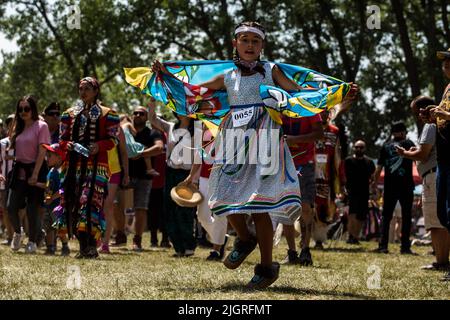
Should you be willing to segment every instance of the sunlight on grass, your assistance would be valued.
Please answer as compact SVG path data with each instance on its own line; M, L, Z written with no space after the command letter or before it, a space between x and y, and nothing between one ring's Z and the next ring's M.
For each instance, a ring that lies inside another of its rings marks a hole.
M65 258L58 256L49 257L43 255L43 249L36 255L26 255L20 252L15 254L7 247L0 247L0 299L209 299L269 299L273 300L284 299L450 299L450 284L439 281L442 272L428 272L420 270L420 266L432 262L434 258L427 254L429 247L414 248L418 256L400 256L398 245L392 245L388 256L368 252L376 247L376 243L365 243L360 247L353 247L343 243L334 243L332 248L321 251L313 250L314 267L282 266L279 280L265 291L246 291L244 286L252 276L254 265L259 261L259 254L256 249L238 270L228 270L221 263L204 261L208 254L208 249L198 248L195 255L190 258L172 258L173 250L147 250L142 253L137 253L125 248L112 249L113 255L103 255L97 260L78 260L73 258L75 249L70 257ZM70 268L80 269L80 287L69 289L67 285ZM380 272L379 289L369 289L368 284L374 272L368 270L369 266ZM279 261L283 259L286 252L286 245L283 241L274 251L274 258ZM148 237L144 237L144 243L149 243ZM71 247L76 248L76 242L72 242Z

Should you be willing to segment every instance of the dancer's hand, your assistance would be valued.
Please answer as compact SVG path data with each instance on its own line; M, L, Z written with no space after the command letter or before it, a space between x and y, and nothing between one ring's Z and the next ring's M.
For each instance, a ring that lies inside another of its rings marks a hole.
M154 73L162 72L163 73L168 75L172 75L171 74L167 69L160 61L156 60L154 60L152 65L151 68Z
M99 147L97 143L92 143L89 148L89 153L90 155L94 155L98 153L99 151Z
M351 82L350 84L351 86L349 91L345 97L343 102L347 104L353 103L357 98L359 93L359 86L356 84Z
M73 151L74 149L74 143L72 142L68 142L67 145L67 150L69 151Z

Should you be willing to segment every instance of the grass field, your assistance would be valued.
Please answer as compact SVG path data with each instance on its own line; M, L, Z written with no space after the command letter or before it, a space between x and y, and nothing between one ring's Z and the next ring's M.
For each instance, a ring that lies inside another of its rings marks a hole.
M194 257L186 258L171 258L173 251L158 249L136 253L126 248L114 248L112 255L102 255L96 260L78 260L73 258L76 250L72 252L71 257L44 256L42 248L37 255L25 255L21 249L19 253L12 253L8 247L2 246L0 250L0 299L209 299L269 299L274 300L283 299L450 299L450 282L440 282L443 272L420 271L420 266L430 263L435 258L427 254L431 247L412 248L420 255L416 256L404 256L399 254L399 245L390 245L390 254L385 255L368 252L376 247L375 243L365 243L356 247L341 242L326 246L324 251L312 250L314 267L282 266L279 280L266 290L252 292L245 290L243 286L252 277L254 264L259 261L259 254L256 249L238 270L228 270L221 263L204 261L210 250L198 248ZM274 249L274 259L282 260L286 251L285 241ZM80 270L80 287L73 287L75 282L69 281L72 270ZM143 237L144 247L148 246L149 238ZM71 248L76 249L76 242L71 242Z

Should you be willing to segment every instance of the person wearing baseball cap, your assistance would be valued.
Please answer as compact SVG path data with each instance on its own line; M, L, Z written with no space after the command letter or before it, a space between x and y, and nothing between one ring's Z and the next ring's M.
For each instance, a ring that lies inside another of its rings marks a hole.
M65 161L66 157L66 152L64 152L58 143L56 143L51 145L45 144L42 145L45 149L51 153L55 153L56 154L60 157L61 161L61 163L60 165ZM49 165L50 167L50 164Z
M407 138L407 130L406 125L402 122L394 122L391 128L392 139L386 142L381 149L377 165L373 187L375 190L383 168L385 173L384 177L383 214L381 236L378 249L374 252L383 253L388 253L389 231L394 210L397 202L400 202L402 211L402 219L401 254L414 254L411 250L411 243L410 239L411 227L411 214L414 195L414 184L412 170L412 160L406 158L402 158L397 150L409 150L415 146L413 142Z
M60 144L56 143L51 145L43 144L42 145L47 151L47 163L50 169L47 175L45 195L45 206L46 210L44 220L44 228L46 232L46 242L47 248L45 254L48 255L54 255L56 251L56 246L55 238L56 232L53 225L56 220L56 216L63 214L62 207L60 206L61 188L61 167L66 158L66 153L61 149ZM66 256L70 254L70 250L68 246L68 237L64 234L59 234L62 244L61 255Z

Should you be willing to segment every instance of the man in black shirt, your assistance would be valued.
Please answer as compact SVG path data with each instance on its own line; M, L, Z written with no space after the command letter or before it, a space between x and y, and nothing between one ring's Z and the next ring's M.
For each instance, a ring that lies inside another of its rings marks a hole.
M146 173L147 169L144 157L152 157L160 154L164 151L164 146L161 134L157 130L153 130L147 127L146 124L148 118L147 111L144 107L139 106L134 109L133 116L133 124L137 132L134 140L144 145L145 149L137 158L129 159L129 172L130 182L129 187L134 189L133 193L135 214L135 235L133 239L133 251L142 251L142 235L147 224L147 213L151 189L152 176ZM116 235L116 241L115 245L126 243L126 237L123 231L118 231L119 240Z
M364 141L359 140L354 143L354 155L347 158L345 161L346 187L349 201L349 222L348 224L349 238L347 242L350 244L359 244L358 240L362 226L367 217L368 213L369 189L370 185L373 180L373 175L375 171L375 166L372 160L371 160L364 154L366 145Z
M415 146L411 140L406 139L407 130L404 122L398 122L393 125L392 132L393 139L384 144L381 150L375 175L375 188L383 167L385 171L384 183L382 231L379 247L375 252L384 253L388 253L389 230L390 224L397 201L399 201L401 206L402 212L401 251L402 254L413 254L410 248L411 214L413 199L414 184L412 172L412 160L400 156L397 151L398 147L408 150Z

